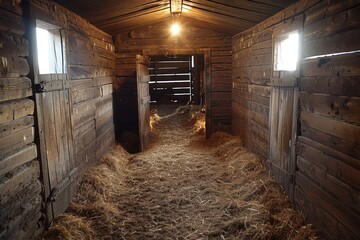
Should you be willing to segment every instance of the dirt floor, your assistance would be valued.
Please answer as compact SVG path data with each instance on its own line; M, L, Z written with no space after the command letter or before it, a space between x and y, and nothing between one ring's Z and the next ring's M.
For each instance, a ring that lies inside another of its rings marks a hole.
M204 118L195 107L185 106L176 110L172 107L163 107L158 110L158 116L153 114L152 121L153 126L152 143L148 150L142 153L131 155L118 146L97 166L88 171L80 184L76 199L72 202L68 210L55 221L47 232L43 235L43 239L319 239L311 225L306 223L302 214L294 210L279 185L271 179L258 157L242 148L241 140L223 133L216 133L206 142L204 138Z

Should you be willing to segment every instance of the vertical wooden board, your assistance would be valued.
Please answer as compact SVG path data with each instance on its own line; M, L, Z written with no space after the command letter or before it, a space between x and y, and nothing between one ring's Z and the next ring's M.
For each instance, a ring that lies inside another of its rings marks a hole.
M66 176L69 171L68 168L69 168L68 163L67 154L65 154L65 147L64 130L66 129L63 122L63 116L61 116L61 108L63 108L63 103L60 103L60 92L56 91L52 93L53 97L54 109L54 123L55 137L56 138L51 141L55 141L58 151L58 162L56 167L58 176L58 180L60 181Z
M205 91L205 102L206 106L205 121L206 134L206 138L209 138L213 132L212 127L212 104L211 106L212 98L212 93L211 95L212 87L212 80L213 74L212 76L211 61L211 50L209 49L204 49L204 65L205 73L204 77Z
M62 97L62 101L64 104L64 109L63 116L65 116L66 133L67 143L68 156L69 156L70 169L76 168L75 164L74 155L74 144L73 129L72 112L71 114L70 90L65 90L63 93Z
M137 91L138 113L139 123L140 151L144 151L146 147L149 143L150 137L150 107L149 103L150 99L149 90L149 79L150 81L148 66L149 64L148 59L140 55L136 55L136 63L137 85Z
M42 110L44 109L43 98L43 94L35 94L35 99L37 111L36 112L38 121L39 143L40 147L41 167L43 179L44 189L44 196L45 200L49 195L51 190L50 182L51 183L50 179L48 161L48 157L46 152L45 137L45 122L44 113ZM47 202L45 202L46 217L47 223L48 225L52 221L54 217L51 210L51 206L52 205Z
M277 180L281 183L291 199L293 198L293 176L295 173L295 143L294 145L296 130L296 120L297 102L295 100L297 88L273 87L271 94L270 127L270 144L269 165L272 173Z
M270 105L271 109L269 121L271 123L269 124L270 128L269 151L270 151L269 156L270 161L274 163L278 163L280 160L280 152L277 150L280 148L279 143L279 138L280 138L279 134L281 134L281 131L277 130L279 129L279 118L278 114L279 110L280 93L280 89L276 87L273 87L271 93L271 100Z
M279 113L280 115L280 119L283 119L283 123L281 126L282 135L281 138L281 155L282 153L280 167L289 172L292 172L292 169L289 167L293 164L291 164L291 148L292 130L293 118L292 120L293 112L293 89L289 89L285 88L287 89L282 89L281 94L281 101L283 105Z
M50 184L50 188L57 185L58 181L61 181L58 178L59 172L58 174L57 165L59 162L59 155L57 147L56 138L55 127L54 129L55 121L53 99L52 92L41 93L41 98L43 110L38 110L43 112L43 122L44 130L43 128L44 133L45 153L47 157L48 168L48 172Z

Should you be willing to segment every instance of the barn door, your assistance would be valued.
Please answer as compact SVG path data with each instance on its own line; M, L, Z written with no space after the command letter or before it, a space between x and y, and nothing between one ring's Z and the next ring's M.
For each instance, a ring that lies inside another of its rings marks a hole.
M31 29L30 27L32 49L34 58L33 59L34 88L36 104L38 132L39 130L40 152L44 190L44 199L46 207L47 217L47 223L49 223L66 209L72 198L74 186L71 189L71 184L76 176L77 170L74 163L74 155L71 114L71 102L70 83L67 72L67 66L66 35L64 23L54 21L47 11L30 3L30 11Z
M295 182L296 160L295 151L297 127L298 101L298 80L300 75L299 64L301 57L301 40L303 25L303 15L300 15L290 21L285 21L277 25L273 31L273 51L271 85L272 86L271 95L271 100L269 124L270 129L269 154L269 165L271 173L284 188L291 200L293 200Z
M293 87L273 87L271 93L270 131L269 164L272 174L283 187L288 194L290 198L292 198L294 189L294 175L296 166L295 151L295 146L297 115L297 109L298 89Z
M149 72L149 59L141 55L136 55L136 64L137 86L137 92L138 110L139 132L139 139L140 151L144 151L149 143L150 139L150 104L149 83L150 79Z

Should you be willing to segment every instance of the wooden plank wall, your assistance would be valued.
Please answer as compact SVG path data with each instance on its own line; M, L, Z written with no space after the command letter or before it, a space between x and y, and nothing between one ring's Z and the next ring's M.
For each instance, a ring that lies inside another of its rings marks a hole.
M360 42L358 38L360 34L360 2L344 1L332 4L322 2L307 11L304 25L303 44L303 61L301 66L300 93L300 112L301 134L298 143L297 168L295 198L298 205L307 212L312 213L308 216L315 223L322 226L327 237L335 239L360 239L360 95L360 53L348 54L311 59L306 58L326 54L356 51L360 51Z
M23 12L18 1L0 1L0 224L0 239L28 239L38 231L37 223L41 216L41 206L42 202L40 176L40 167L37 157L37 149L34 143L35 134L34 123L34 101L30 99L32 95L32 82L27 76L30 70L29 65L26 59L29 55L29 44L25 37L25 24L23 20Z
M211 113L208 114L211 116L211 127L210 131L213 132L220 130L230 131L231 127L231 37L227 34L193 26L183 26L180 36L174 37L170 35L168 21L164 21L151 26L139 28L117 34L115 42L117 55L122 56L126 55L135 57L136 53L144 52L150 56L155 55L193 54L198 54L201 49L209 48L211 53L210 59L211 65L211 98ZM117 73L121 73L125 66L117 65ZM123 61L118 59L117 61Z
M73 125L76 158L78 165L88 162L94 163L110 150L113 145L115 140L113 114L113 102L112 95L115 78L115 49L111 36L97 29L76 15L63 8L67 18L69 29L68 36L70 67L70 76L72 83Z
M360 42L356 40L360 33L360 7L358 1L313 1L299 1L283 11L251 29L233 37L233 120L232 125L234 133L240 135L248 146L262 155L268 158L268 134L270 81L272 49L272 30L277 24L287 19L290 23L294 16L303 14L304 18L302 46L302 58L300 66L300 78L298 84L300 89L299 100L299 118L298 131L299 135L296 147L297 165L294 200L296 204L328 239L360 239L360 201L360 152L359 148L360 124L359 120L360 106L360 60L359 52L334 56L325 56L311 59L311 57L328 54L360 51Z
M37 153L36 127L34 122L35 115L32 86L32 81L29 76L30 68L26 58L33 58L29 54L29 41L25 39L26 29L23 5L19 1L3 0L0 5L0 149L0 239L30 239L44 229L45 217L44 200L42 194L42 185L40 177L40 160ZM115 74L115 55L112 37L97 29L78 16L58 5L40 0L36 3L41 5L51 13L55 8L56 13L54 16L67 19L68 28L67 30L68 38L69 59L71 84L73 136L75 145L76 163L74 167L80 169L80 173L96 162L103 155L110 150L114 143L114 134L112 100L112 85Z

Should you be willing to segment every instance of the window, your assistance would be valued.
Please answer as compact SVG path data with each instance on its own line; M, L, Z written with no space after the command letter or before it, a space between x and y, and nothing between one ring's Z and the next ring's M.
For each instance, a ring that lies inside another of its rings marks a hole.
M61 30L59 27L43 22L39 20L36 20L36 38L37 46L38 64L38 68L39 74L60 74L66 72L65 51L65 43L63 35Z
M283 35L275 39L275 44L274 65L274 70L277 71L293 71L297 70L298 61L299 53L299 34L296 30L296 32L292 32L285 35Z

